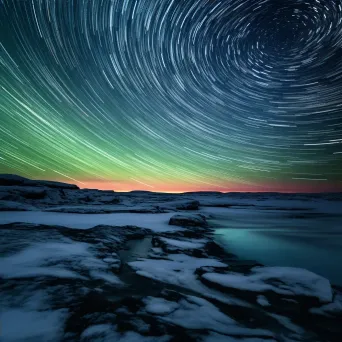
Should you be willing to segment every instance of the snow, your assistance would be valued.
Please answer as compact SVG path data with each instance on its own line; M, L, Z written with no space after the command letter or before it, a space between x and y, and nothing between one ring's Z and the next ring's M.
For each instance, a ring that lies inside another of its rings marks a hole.
M68 206L50 207L44 210L44 212L64 213L81 214L88 214L86 215L95 214L118 213L128 212L133 209L131 208L123 208L123 207L119 205L98 204L96 205L86 205Z
M137 271L137 274L163 282L181 286L188 288L196 279L194 273L197 268L204 266L226 267L227 265L214 259L206 258L197 258L181 254L168 255L168 260L142 259L128 263L131 267Z
M69 278L88 279L82 274L88 270L91 278L101 279L112 284L122 285L121 280L110 271L111 264L98 259L92 252L89 244L66 239L62 242L34 243L16 253L0 258L0 276L4 278L22 278L44 276L64 278ZM119 259L115 261L119 264Z
M311 313L321 315L327 316L336 315L342 315L342 294L340 293L336 293L333 301L334 302L323 305L320 307L311 308L310 311Z
M93 337L93 335L106 334L113 332L114 326L110 324L96 324L98 325L94 325L90 326L83 331L81 335L81 339L90 338L88 337Z
M120 260L118 259L117 259L110 257L106 257L108 258L104 258L103 261L110 264L120 264Z
M284 284L275 285L278 291L286 291L296 295L311 296L316 297L323 302L331 302L333 294L329 280L312 272L305 269L289 267L254 267L253 271L261 280L266 281L276 278L281 280Z
M0 200L0 212L7 211L33 211L38 210L37 208L33 206L28 204L11 201Z
M300 327L292 322L289 318L284 316L272 313L271 313L268 315L272 317L275 319L281 324L289 330L295 333L300 334L304 334L305 332L305 330Z
M146 305L145 309L148 313L158 315L164 315L169 314L177 309L179 306L178 304L174 302L168 301L162 298L151 297L147 297L144 301Z
M63 309L52 311L38 311L19 309L8 309L10 310L5 310L0 313L1 329L1 341L25 341L29 340L36 341L56 341L60 340L63 330L65 320L67 317L67 310Z
M87 279L74 272L70 271L66 269L54 267L31 267L27 269L23 268L14 270L8 274L6 274L1 271L0 270L0 275L1 275L5 278L28 278L42 276L47 276L63 278L67 278L71 279L72 278Z
M141 258L136 261L128 262L128 265L134 269L138 275L156 280L162 282L183 287L202 294L204 296L215 299L227 304L249 307L249 304L241 300L211 289L201 283L195 273L195 269L206 266L226 267L227 265L215 259L209 258L199 258L193 257L183 254L164 254L162 259L149 259Z
M40 286L38 282L30 282L25 285L21 282L12 287L12 282L4 281L1 288L0 305L0 341L6 342L41 341L60 341L63 336L65 322L69 315L68 310L64 308L61 301L56 309L51 308L50 301L51 298L49 294L50 290L36 289Z
M207 273L201 277L211 282L216 283L224 287L257 292L273 291L279 294L293 296L298 295L316 297L322 302L331 302L333 294L332 289L328 280L316 274L304 269L288 267L256 267L252 269L252 274L247 276L240 274L229 274Z
M224 333L234 335L257 335L272 336L271 332L261 329L249 329L242 326L233 319L221 312L218 308L208 301L202 298L194 296L185 296L184 298L173 304L160 298L147 297L147 308L157 306L157 308L165 309L158 318L159 320L177 325L187 329L200 330L206 329L221 333Z
M257 296L257 303L262 306L267 307L265 306L269 306L271 305L265 296L261 295Z
M124 333L126 334L121 334L116 331L116 327L110 324L98 324L89 327L84 330L81 336L81 341L111 342L166 342L170 339L168 336L158 337L153 337L143 336L137 333L131 331Z
M184 328L193 329L207 329L219 332L229 332L232 325L238 325L238 323L218 310L215 306L206 300L202 299L200 303L196 301L196 297L191 296L187 296L186 300L182 300L178 303L179 307L166 316L162 316L161 319L168 322L178 325Z
M56 341L66 339L63 335L65 323L70 313L64 307L74 310L83 300L87 291L101 291L101 296L107 296L107 290L118 296L131 290L111 269L120 267L121 261L116 253L122 246L126 230L114 227L130 225L150 229L156 233L183 231L184 228L168 225L169 221L176 213L132 213L131 210L173 210L181 203L187 203L193 199L201 200L201 210L195 212L205 216L226 214L246 220L246 213L253 213L253 218L266 214L259 209L288 208L310 208L310 213L321 209L326 205L337 207L340 203L325 202L320 199L284 200L267 195L254 195L236 194L187 195L186 199L176 200L180 195L142 193L120 194L121 205L98 204L102 200L107 201L115 198L117 194L105 195L98 191L48 189L43 182L44 188L25 186L3 187L4 198L13 199L19 198L22 203L4 201L0 202L2 210L9 208L18 212L4 211L0 212L0 224L19 222L62 226L78 229L87 229L100 225L114 226L92 231L67 232L56 227L46 228L31 227L25 230L9 228L3 234L6 238L5 255L0 258L0 276L4 281L4 294L0 298L0 341ZM296 336L306 333L303 329L292 322L290 318L265 311L273 304L269 291L299 300L296 296L312 296L327 304L310 309L310 313L337 317L342 311L342 300L336 294L332 303L332 291L329 281L306 270L284 267L271 267L253 268L250 275L233 273L225 274L212 273L211 267L226 267L227 265L214 258L197 258L183 254L167 254L167 250L188 253L192 249L202 249L209 240L184 238L175 236L171 238L159 237L165 252L160 248L152 248L151 259L143 258L128 263L139 275L181 287L208 299L214 299L231 306L222 311L207 299L176 293L167 298L164 291L143 299L143 308L140 295L138 301L140 309L129 322L133 331L120 333L114 323L120 311L113 312L110 319L104 319L105 313L90 313L84 325L80 325L81 341L152 342L161 342L169 340L169 336L157 337L143 336L138 333L147 334L155 321L162 327L165 322L179 332L183 327L198 341L211 342L251 342L274 341L272 333L262 329L250 329L234 320L246 315L251 306L270 319L262 327L276 326L280 339L286 341L288 336ZM256 302L249 304L230 295L210 288L200 281L201 277L226 287L255 292ZM203 207L214 204L233 204L233 208ZM209 272L201 276L195 273L199 267L206 267ZM50 279L21 279L25 277L58 277L64 280ZM76 210L84 213L47 212L49 210ZM189 218L201 216L180 212L178 217ZM47 193L43 200L33 197L42 191ZM130 260L140 254L132 248ZM90 214L90 212L112 211L116 213ZM243 209L234 204L251 205ZM239 308L234 311L237 306L244 306L239 314ZM229 317L225 312L231 312L235 317ZM11 192L11 198L6 195L7 191ZM91 204L83 204L90 199ZM114 288L103 286L101 282ZM61 184L49 184L56 187ZM32 212L20 210L37 210ZM151 242L150 236L146 241Z
M277 341L273 339L253 338L236 338L229 336L216 333L215 334L214 332L200 340L203 342L267 342L275 342Z
M12 211L3 211L0 216L0 224L5 224L19 222L32 223L37 224L56 225L79 229L88 229L98 225L104 225L121 226L132 225L150 229L157 232L179 231L183 228L168 225L169 220L175 213L144 214L132 213L93 214L81 214L59 213L38 211L32 212L25 212L17 211L14 216Z
M87 249L88 245L83 243L74 242L72 243L50 242L47 243L39 243L33 244L18 253L4 257L0 259L0 276L7 278L13 278L39 276L52 276L66 278L83 278L82 276L61 266L55 265L65 259L69 259L78 260L83 257L88 257L90 254Z

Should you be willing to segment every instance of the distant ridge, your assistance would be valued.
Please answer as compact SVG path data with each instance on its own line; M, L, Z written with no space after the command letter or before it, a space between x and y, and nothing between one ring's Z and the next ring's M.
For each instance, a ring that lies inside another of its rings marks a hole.
M335 192L296 192L278 192L274 191L262 192L252 192L244 191L246 192L232 191L223 192L217 191L205 191L173 192L167 192L143 190L133 190L129 191L122 191L123 193L142 194L149 194L190 195L228 195L232 197L238 196L242 196L246 198L254 197L277 196L285 198L292 196L309 196L313 198L327 197L331 200L340 200L342 197L342 192L337 191ZM80 189L77 185L69 183L45 180L33 180L14 174L0 174L0 186L24 186L45 187L61 189L77 190ZM109 190L99 190L104 193L112 193L117 191L107 189ZM90 191L97 190L99 189L92 189L82 188L83 191Z
M27 178L21 176L9 174L0 174L0 185L5 186L11 186L15 185L26 186L43 186L52 188L67 189L79 189L78 185L66 183L53 181L43 180L31 180Z

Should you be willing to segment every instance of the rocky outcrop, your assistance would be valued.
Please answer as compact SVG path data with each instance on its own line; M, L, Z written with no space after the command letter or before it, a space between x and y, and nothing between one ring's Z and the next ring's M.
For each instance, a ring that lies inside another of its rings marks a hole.
M169 221L169 225L174 225L184 227L207 227L208 225L205 216L198 214L192 214L194 215L186 214L178 214L173 216L172 216Z
M314 299L318 302L323 303L328 303L332 301L333 293L330 283L328 280L316 274L304 269L285 267L254 267L249 275L245 275L234 273L225 274L211 273L206 273L202 275L202 280L209 284L214 284L224 289L235 289L243 291L262 293L272 292L285 297L308 297Z
M0 176L0 210L38 210L33 213L3 213L3 217L14 219L31 216L39 220L39 215L53 217L58 224L68 225L68 218L75 218L78 228L73 229L59 226L21 223L0 225L0 298L2 333L12 334L8 340L19 340L15 332L20 332L21 339L84 341L90 340L127 341L201 341L205 342L232 341L266 341L341 342L342 296L339 289L332 287L327 280L306 270L286 268L264 267L254 261L238 260L236 256L229 254L213 240L212 231L208 226L205 216L184 211L198 209L200 199L201 205L230 206L228 195L217 194L222 205L206 200L206 194L194 194L193 201L190 196L144 192L120 193L120 197L114 192L61 186L55 182L28 181L24 177ZM85 214L96 213L126 213L116 220L115 215L105 216L105 220L96 222L108 222L141 224L154 230L142 229L133 225L125 226L100 225L89 229L78 225L80 220L88 221L88 216L45 213L45 211ZM163 212L176 212L181 210L185 213L158 215ZM237 199L241 196L249 200L249 195L231 195ZM45 327L46 322L52 322L49 328ZM32 331L38 335L31 336Z
M105 195L107 196L102 196L97 199L100 202L106 204L116 204L120 203L120 198L117 196L109 195Z
M76 190L80 188L77 185L73 184L59 182L42 180L27 180L21 185L28 186L41 186L50 188L63 189Z
M19 185L22 186L32 186L45 187L63 189L78 189L80 188L76 185L67 183L51 181L43 180L31 180L20 176L8 174L0 174L0 185L7 186Z
M152 245L155 247L160 247L164 253L182 253L193 256L198 257L207 257L208 255L206 252L206 246L210 241L206 239L172 238L160 237L156 236L152 238Z
M28 181L28 179L17 175L7 174L0 174L0 186L10 186L23 184L26 181Z
M201 272L200 279L204 284L211 288L216 289L225 293L231 293L241 297L250 301L254 301L263 306L267 301L267 306L276 312L289 315L300 320L302 315L305 311L307 316L311 308L318 307L333 302L333 290L328 280L307 270L288 267L254 267L249 274L234 273L229 270L214 272L208 270L208 272ZM263 299L260 304L260 298L261 294Z
M181 210L198 210L199 208L200 202L196 200L192 201L181 203L176 206L176 209Z

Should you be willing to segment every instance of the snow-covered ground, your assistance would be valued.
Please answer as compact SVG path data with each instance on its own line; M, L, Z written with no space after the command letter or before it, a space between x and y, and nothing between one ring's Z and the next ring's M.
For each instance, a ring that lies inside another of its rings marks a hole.
M100 225L124 226L128 225L132 225L150 229L159 232L182 230L182 228L168 225L169 220L175 213L146 214L130 213L93 214L88 214L60 213L36 211L14 212L3 211L0 215L0 224L5 224L17 222L22 222L38 224L53 225L60 225L66 227L77 229L88 229Z
M285 267L266 267L241 260L225 252L214 240L209 222L222 215L233 218L231 222L247 222L252 217L255 221L269 213L282 215L292 213L313 217L327 217L341 214L341 199L338 194L310 195L193 193L183 194L160 194L145 192L117 193L110 191L82 190L64 183L31 181L18 177L0 175L0 314L1 331L0 341L162 341L249 342L272 341L340 341L342 336L342 295L339 289L332 287L329 280L304 269Z

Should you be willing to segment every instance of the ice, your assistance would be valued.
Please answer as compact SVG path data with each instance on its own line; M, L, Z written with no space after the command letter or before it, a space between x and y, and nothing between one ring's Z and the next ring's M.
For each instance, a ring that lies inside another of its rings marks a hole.
M8 177L4 181L8 186L1 187L0 194L0 223L25 222L52 226L16 225L2 227L1 234L3 255L0 259L1 294L0 341L56 341L76 338L82 341L161 342L188 336L197 341L214 342L243 342L280 341L293 341L306 333L291 313L298 307L303 308L303 322L312 319L312 331L306 325L307 335L318 341L326 333L328 339L337 331L342 308L336 292L332 303L332 290L327 280L305 270L271 267L253 268L250 274L226 273L235 267L232 260L231 268L212 256L202 258L216 249L208 244L211 240L204 217L214 219L222 215L229 216L232 222L238 218L245 221L247 214L255 220L273 209L288 210L301 208L310 213L328 209L326 214L341 204L308 196L257 194L222 194L218 193L160 194L144 192L120 193L72 189L59 183L27 182L20 186L25 180ZM115 252L119 253L123 263L128 262L138 275L176 286L165 286L167 290L160 290L164 286L138 277L122 266L120 259ZM239 293L229 294L223 287L239 289L250 294ZM130 242L125 246L127 239L144 237L144 242ZM128 225L151 229L156 234L137 228L127 227ZM145 336L152 333L173 335L171 336ZM171 217L178 226L168 225ZM263 328L275 330L276 337ZM296 302L285 302L282 310L282 298ZM151 239L154 247L148 255ZM183 211L196 210L194 215ZM147 255L151 258L136 258ZM307 311L311 304L315 307ZM71 334L75 326L77 331ZM127 247L132 249L123 251Z
M304 269L288 267L256 267L252 269L252 274L247 276L240 274L229 274L207 273L201 276L206 280L213 283L216 283L224 287L257 292L273 291L274 292L283 295L293 296L298 295L315 297L322 302L331 302L333 293L330 283L328 280L316 274Z

